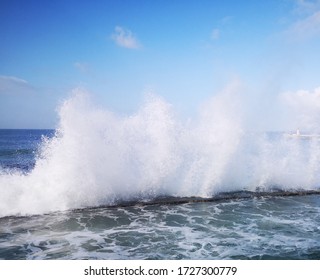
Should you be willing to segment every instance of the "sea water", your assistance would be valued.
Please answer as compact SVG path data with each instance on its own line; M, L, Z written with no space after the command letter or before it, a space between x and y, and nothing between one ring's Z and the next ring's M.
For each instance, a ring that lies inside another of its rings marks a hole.
M129 116L121 116L93 105L87 95L78 93L63 104L59 110L60 122L55 130L0 130L0 259L320 259L320 196L316 194L288 196L283 195L318 192L320 184L320 143L318 138L287 137L284 133L258 132L246 131L234 109L221 106L224 100L217 99L195 120L184 122L178 120L169 104L155 96L150 97L138 112ZM222 194L232 194L221 200L210 201ZM242 193L254 194L248 197Z
M320 229L320 200L318 196L299 196L301 197L241 200L218 203L194 203L179 205L132 206L130 207L86 209L74 211L55 212L48 214L20 217L11 216L0 219L0 259L7 259L320 259L320 245L319 241Z

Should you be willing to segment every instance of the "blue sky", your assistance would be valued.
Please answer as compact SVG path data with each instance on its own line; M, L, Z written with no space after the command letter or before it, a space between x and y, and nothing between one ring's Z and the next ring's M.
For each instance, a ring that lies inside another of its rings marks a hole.
M319 76L320 48L320 0L279 0L257 1L218 0L182 1L113 0L77 1L0 0L0 128L54 128L56 123L56 108L62 100L68 97L72 89L80 87L90 91L99 104L121 114L130 114L138 108L145 94L151 91L161 96L185 115L192 114L200 104L237 78L251 94L265 101L283 92L304 90L312 93L314 89L320 86Z

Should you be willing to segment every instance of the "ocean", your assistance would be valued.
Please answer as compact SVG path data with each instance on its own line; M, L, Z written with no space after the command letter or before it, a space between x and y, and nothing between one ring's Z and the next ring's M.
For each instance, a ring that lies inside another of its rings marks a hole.
M320 259L320 140L316 137L288 136L281 132L246 133L234 123L224 120L223 125L214 123L216 116L205 117L194 123L180 124L170 112L170 108L160 100L151 100L137 113L131 116L121 116L95 107L83 96L67 100L60 109L60 122L56 130L26 130L0 129L0 259L6 260L23 259L165 259Z

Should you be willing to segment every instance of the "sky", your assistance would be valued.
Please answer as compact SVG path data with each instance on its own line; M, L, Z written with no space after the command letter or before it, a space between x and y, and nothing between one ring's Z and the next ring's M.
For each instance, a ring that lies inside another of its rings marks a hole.
M248 0L244 1L232 0L170 0L155 1L141 0L67 0L41 0L0 0L0 128L55 128L57 121L56 108L70 95L73 89L81 88L91 93L97 103L110 110L122 114L130 114L138 109L146 94L152 92L162 97L184 115L193 114L201 103L217 93L234 80L239 81L251 100L251 105L261 112L261 118L269 119L266 129L276 122L267 112L275 99L282 98L292 105L293 111L304 99L304 112L320 109L320 81L319 77L320 49L320 0L274 0L262 1Z

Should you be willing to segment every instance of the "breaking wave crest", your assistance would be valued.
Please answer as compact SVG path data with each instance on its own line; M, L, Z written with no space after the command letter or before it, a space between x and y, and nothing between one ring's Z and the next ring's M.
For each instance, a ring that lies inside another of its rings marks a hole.
M103 205L113 205L122 201L155 199L160 196L189 197L211 197L221 192L240 191L270 191L275 188L283 190L319 189L320 181L320 141L316 138L308 139L288 138L281 134L250 132L246 127L242 112L241 102L231 94L230 89L215 97L202 108L198 117L187 121L182 121L176 116L172 106L159 97L150 95L138 111L130 116L122 116L95 106L87 93L77 90L74 95L63 103L59 110L60 121L54 137L43 140L35 166L29 173L14 171L0 171L0 216L13 215L38 214L52 211Z

